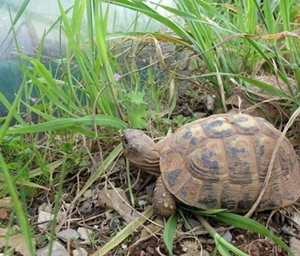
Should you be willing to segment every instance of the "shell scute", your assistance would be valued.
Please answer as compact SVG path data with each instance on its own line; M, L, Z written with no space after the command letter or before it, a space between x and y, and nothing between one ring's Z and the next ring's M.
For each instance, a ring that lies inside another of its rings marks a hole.
M237 202L237 208L241 210L241 211L245 210L246 211L252 207L252 206L255 202L255 200L253 200L251 195L250 194L246 192L245 194L244 192L243 198Z
M222 190L221 197L221 208L226 209L228 209L230 211L236 208L237 203L232 193L233 192L230 186L225 184Z
M211 209L220 208L220 201L216 196L215 192L216 184L206 183L208 182L204 183L203 183L201 187L201 196L193 200L198 200L195 202L195 206L198 208L207 209Z
M290 145L283 145L285 146L280 146L278 150L278 156L279 154L278 160L279 160L282 173L283 176L286 177L291 173L289 172L295 168L295 164L290 154L291 149L288 146ZM286 150L289 149L290 149L290 150Z
M238 117L237 118L237 119L234 123L233 121L233 125L238 133L250 135L257 134L260 130L255 119L247 117L243 115L244 116Z
M247 138L248 137L240 136L236 135L225 140L225 151L226 157L228 164L228 176L230 184L249 184L253 182L252 178L253 172L254 174L256 168L256 164L253 160L253 150L252 141Z
M198 203L199 205L207 207L207 209L213 209L217 208L218 202L219 201L215 198L202 198L198 200Z
M280 136L281 132L273 128L275 127L273 126L266 120L262 118L258 118L260 119L257 119L257 121L259 125L260 126L263 133L268 136L274 139L276 139Z
M221 173L226 169L226 157L223 153L223 148L222 144L221 144L216 141L211 140L207 140L207 142L202 145L201 144L192 152L187 156L185 160L186 164L186 170L188 174L197 179L206 182L206 181L214 183L220 182L225 173Z
M184 130L183 134L182 135L181 139L190 139L191 138L193 134L191 130L191 127L187 126Z
M199 197L199 193L201 192L199 189L199 187L202 183L190 176L186 183L180 184L182 185L180 190L178 190L173 194L177 197L182 199L184 204L190 205L194 205Z
M189 126L184 129L182 129L175 133L164 139L163 143L160 143L161 150L162 152L167 151L170 149L174 150L178 154L182 156L187 155L194 151L199 145L200 144L206 140L206 137L202 136L201 137L201 132L195 132L195 130L194 126L189 127Z
M201 126L203 130L204 133L210 138L222 138L230 136L234 134L235 132L233 129L232 125L229 123L223 121L225 121L224 118L215 118L215 119L204 121L202 125Z
M174 194L180 189L181 189L181 186L178 184L184 184L188 181L189 177L189 175L187 175L185 170L183 168L183 164L182 166L178 165L180 164L179 161L175 168L170 167L170 172L166 172L162 173L163 179L169 191Z

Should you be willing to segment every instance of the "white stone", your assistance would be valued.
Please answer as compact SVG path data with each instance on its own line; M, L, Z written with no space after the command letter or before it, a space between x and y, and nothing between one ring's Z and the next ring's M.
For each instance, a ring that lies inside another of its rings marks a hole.
M88 254L88 252L83 248L78 248L80 249L73 250L73 256L87 256Z
M60 256L64 256L68 255L68 253L64 246L59 243L60 242L54 241L52 245L52 254L50 255ZM48 244L46 247L38 249L36 252L36 256L48 256L50 247Z
M59 237L60 235L62 239L67 240L73 240L77 239L75 240L79 239L79 234L75 231L77 230L71 229L67 230L63 230L58 233Z
M230 231L226 231L223 236L223 240L224 238L227 242L231 243L232 241L232 233L231 235Z
M79 236L81 239L86 241L90 240L90 235L92 232L91 230L84 228L80 227L80 229L79 227L77 231L79 235Z
M38 217L38 223L42 223L43 224L38 224L38 228L43 231L46 230L49 224L53 218L53 214L49 213L50 212L40 211Z
M84 198L88 198L91 197L92 193L92 191L93 190L89 189L85 191L83 195Z

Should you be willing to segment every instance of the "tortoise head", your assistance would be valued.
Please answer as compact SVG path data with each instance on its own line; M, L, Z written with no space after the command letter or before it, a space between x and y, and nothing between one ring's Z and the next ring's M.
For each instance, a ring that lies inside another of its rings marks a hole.
M159 153L156 145L152 139L140 130L136 129L125 129L122 133L122 139L124 150L124 154L127 159L133 164L139 168L152 174L156 175L160 175L159 162Z

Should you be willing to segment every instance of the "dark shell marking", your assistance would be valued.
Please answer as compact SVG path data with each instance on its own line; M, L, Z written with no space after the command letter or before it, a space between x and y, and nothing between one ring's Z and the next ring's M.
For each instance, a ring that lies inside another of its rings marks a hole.
M182 127L165 139L160 145L160 166L164 182L168 190L183 203L202 209L226 208L230 211L243 212L249 210L260 194L274 148L281 133L269 123L263 119L243 114L235 117L231 114L222 114L195 121ZM292 146L285 137L278 152L267 188L257 210L271 209L289 205L296 201L300 194L300 172L298 160Z

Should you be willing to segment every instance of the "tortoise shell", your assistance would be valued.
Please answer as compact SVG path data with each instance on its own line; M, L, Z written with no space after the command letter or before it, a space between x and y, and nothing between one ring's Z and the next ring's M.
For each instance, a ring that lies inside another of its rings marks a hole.
M160 157L159 164L164 185L182 203L202 209L218 209L225 208L232 212L244 212L249 210L255 202L259 195L263 186L274 148L281 133L263 118L254 117L246 114L218 114L192 122L180 128L173 134L160 141L157 145ZM300 194L300 172L298 159L293 148L288 139L284 137L277 154L266 190L262 199L256 210L259 211L287 206L297 201Z

